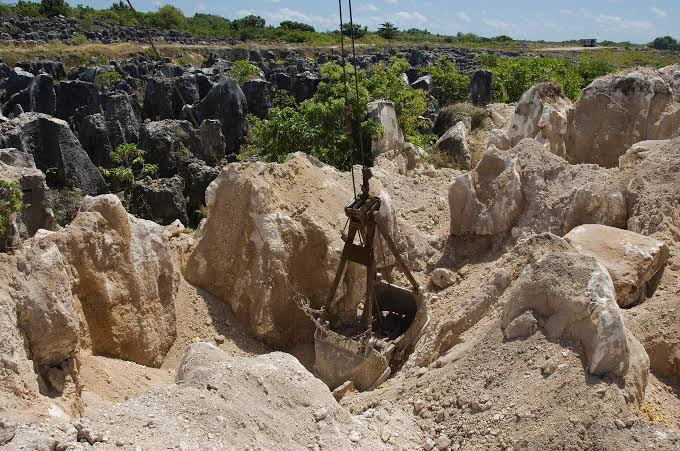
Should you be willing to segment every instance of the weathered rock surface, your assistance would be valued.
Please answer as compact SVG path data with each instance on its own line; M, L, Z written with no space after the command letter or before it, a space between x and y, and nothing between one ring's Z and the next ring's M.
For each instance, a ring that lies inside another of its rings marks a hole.
M27 335L31 358L37 365L56 365L73 356L78 345L80 334L79 318L72 295L68 264L57 246L50 241L34 240L28 244L17 257L17 273L14 283L16 294L19 327Z
M187 209L185 198L183 194L184 188L184 180L177 175L171 178L159 179L153 179L147 178L134 182L132 188L130 195L130 212L135 215L141 218L148 219L166 226L178 219L184 224L188 224Z
M405 144L404 136L399 124L394 104L393 102L381 100L372 101L368 106L368 117L383 127L383 134L379 137L373 137L371 145L371 152L374 158L389 151L399 151Z
M542 326L548 336L555 338L566 338L579 341L583 347L589 372L600 375L610 374L621 376L627 373L630 359L630 351L623 318L617 305L613 283L606 269L598 263L595 258L574 253L551 254L528 266L506 293L508 300L504 307L502 325L503 330L516 318L527 311L532 311L534 315L541 316Z
M566 153L566 146L565 142L568 129L568 118L574 108L573 104L561 91L560 87L550 83L536 84L523 94L518 103L507 130L497 130L492 134L488 145L494 145L500 149L506 150L517 145L522 139L532 138L544 145L546 149L555 154L564 157Z
M87 194L94 195L104 193L108 191L104 180L100 172L93 164L66 122L41 113L26 113L17 118L0 125L0 147L13 147L33 155L37 168L44 172L49 172L48 185L60 187L77 187Z
M86 197L75 220L64 229L41 238L55 243L73 269L77 278L72 290L79 299L88 328L92 349L96 353L113 356L150 366L159 366L175 338L175 321L174 300L178 285L178 277L162 227L152 222L138 219L128 214L117 197L113 195Z
M563 237L568 241L581 253L595 257L608 271L613 281L616 292L616 299L619 306L628 307L641 303L654 292L669 256L669 250L665 243L633 232L596 224L587 224L576 227Z
M316 308L324 302L338 265L342 243L340 234L346 219L342 210L352 196L350 180L347 176L303 154L295 154L284 164L230 164L209 187L206 196L208 219L200 231L200 239L184 271L187 279L229 303L236 316L258 337L277 346L290 346L301 340L309 340L313 330L311 321L295 306L296 292L305 295ZM349 314L356 307L360 297L357 285L359 281L358 269L350 267L341 282L336 303L333 308L339 313Z
M441 136L432 147L432 151L440 153L446 156L449 162L462 169L468 169L470 164L471 158L468 142L468 134L466 126L463 122L458 122Z
M451 185L448 196L451 215L451 223L450 232L454 235L476 234L481 235L494 235L510 230L521 213L523 206L522 190L520 177L515 160L506 152L491 148L485 152L477 166L471 171L456 178Z
M32 237L39 229L52 229L56 225L47 194L47 187L45 183L45 175L36 168L31 154L12 148L8 149L0 149L0 179L18 182L23 192L23 208L20 215L21 225L21 232Z
M619 157L624 154L629 147L640 141L672 138L680 135L680 106L674 102L671 87L656 70L642 68L619 74L609 75L597 79L585 88L569 120L569 129L566 148L568 160L573 163L594 163L607 167L617 167Z
M204 119L219 119L222 125L222 132L226 143L225 154L234 153L238 153L241 145L244 141L248 127L246 116L248 110L246 97L236 81L227 77L223 77L198 104L196 107L200 121Z

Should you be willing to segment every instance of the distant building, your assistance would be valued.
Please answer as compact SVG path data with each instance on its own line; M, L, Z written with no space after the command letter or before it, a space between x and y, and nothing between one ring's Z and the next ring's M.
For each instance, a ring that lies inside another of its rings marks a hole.
M580 41L582 46L587 47L595 47L597 44L597 39L581 39Z

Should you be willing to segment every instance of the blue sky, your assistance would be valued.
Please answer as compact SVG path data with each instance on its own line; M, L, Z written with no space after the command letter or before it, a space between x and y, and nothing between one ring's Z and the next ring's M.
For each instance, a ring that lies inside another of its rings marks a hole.
M355 21L373 28L385 21L391 21L401 28L424 28L432 32L447 34L471 32L486 36L505 34L521 39L563 40L573 38L592 37L617 41L648 42L655 37L668 34L680 39L680 0L561 0L557 1L543 0L516 1L510 0L353 0ZM132 0L140 10L152 10L165 3L173 4L189 15L197 12L207 12L233 18L253 13L263 16L269 24L276 24L282 20L297 20L312 24L321 31L337 27L337 0ZM70 0L73 4L80 3L101 7L109 6L112 0Z

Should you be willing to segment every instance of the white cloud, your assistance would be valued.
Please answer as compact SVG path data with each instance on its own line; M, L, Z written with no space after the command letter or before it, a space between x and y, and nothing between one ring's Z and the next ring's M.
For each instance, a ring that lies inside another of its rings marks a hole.
M198 2L196 6L197 10L203 12L207 10L205 3L201 2Z
M462 11L457 13L457 17L461 20L465 22L470 23L471 22L471 18L464 12L463 13Z
M605 30L619 30L623 29L636 30L638 31L651 29L653 25L651 22L647 21L630 20L622 17L601 14L597 17L596 22L602 25Z
M327 16L309 15L299 11L287 7L276 11L263 11L259 13L268 22L279 22L287 20L298 21L309 24L321 29L330 29L335 28L339 25L336 24L337 18L334 16Z
M236 16L241 17L255 14L254 10L242 9L237 11L236 12Z
M651 10L651 12L655 15L660 18L665 18L667 15L666 11L663 10L657 7L652 7Z
M565 15L572 15L575 13L572 10L568 9L560 9L559 12L560 14Z
M482 21L485 25L495 29L507 31L511 30L516 27L514 24L502 21L497 19L493 19L483 18Z
M427 17L422 14L418 12L414 12L400 11L395 14L395 18L396 17L403 20L419 22L425 22L427 21Z
M397 4L398 2L398 0L384 0L387 2L385 3L392 4Z
M363 11L374 12L379 10L379 8L373 4L371 3L367 3L369 4L362 5L357 8L358 11Z

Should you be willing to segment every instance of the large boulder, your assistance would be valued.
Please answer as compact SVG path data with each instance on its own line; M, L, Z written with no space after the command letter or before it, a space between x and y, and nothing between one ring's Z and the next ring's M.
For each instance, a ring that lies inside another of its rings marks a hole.
M45 74L38 74L32 81L29 87L29 107L28 111L43 113L50 115L54 115L56 110L56 95L52 76Z
M265 118L269 117L269 110L272 106L272 99L274 90L271 83L258 77L257 79L249 80L243 83L242 89L247 100L248 112L260 118Z
M14 284L16 290L15 299L17 303L18 325L26 335L32 361L39 365L57 365L74 356L79 342L80 334L80 319L75 305L71 287L68 264L57 246L52 242L45 240L31 240L18 256L16 265L17 269Z
M616 299L620 307L630 307L641 303L654 292L669 256L669 250L664 242L629 231L596 224L587 224L576 227L564 237L581 253L595 257L608 271L613 281L616 292Z
M45 175L35 167L32 155L18 150L19 149L0 149L0 179L8 181L18 182L23 193L23 207L20 214L21 232L25 232L27 236L32 236L40 229L53 229L56 225L53 213L50 207L45 180Z
M381 100L372 101L368 106L368 117L383 128L383 134L372 139L371 150L373 158L390 151L400 151L405 144L404 136L399 124L394 103L389 101Z
M312 98L316 92L321 81L321 77L317 74L313 73L310 71L304 71L304 72L295 74L292 80L292 93L298 103L308 99Z
M533 86L523 94L517 105L507 130L497 130L490 135L489 144L505 150L515 146L523 139L532 138L544 145L546 149L557 155L564 157L566 153L566 147L565 143L568 127L568 118L570 113L574 108L573 104L562 92L560 87L552 83L542 83Z
M0 125L0 147L13 147L33 155L37 168L49 175L47 181L50 186L61 187L76 187L87 194L94 195L107 192L107 186L100 172L94 165L66 122L41 113L26 113L12 120Z
M237 153L245 139L248 128L246 117L248 111L246 98L238 84L235 80L224 76L210 91L204 99L200 101L196 107L200 120L205 119L215 119L220 120L222 127L222 132L226 143L225 154Z
M140 129L140 124L133 105L133 99L127 94L123 92L120 92L106 97L105 101L106 107L104 113L111 147L115 149L120 144L136 143L139 141Z
M79 300L88 331L93 352L133 361L148 366L160 366L176 335L174 301L178 286L178 276L170 251L168 240L161 226L152 222L136 218L126 212L119 198L112 195L85 198L75 219L65 229L42 236L41 240L55 243L72 269L76 279L71 291Z
M173 177L179 170L192 156L194 149L200 156L202 147L199 135L191 123L187 121L166 119L166 120L145 123L141 130L139 145L145 152L145 162L158 164L160 177Z
M609 75L595 80L585 89L570 118L568 135L566 146L568 160L573 163L594 163L607 167L617 167L619 157L636 142L647 140L672 138L680 135L680 106L674 102L672 89L656 70L642 68L623 73Z
M449 189L448 198L451 215L450 220L450 233L454 235L464 235L468 234L483 235L496 235L510 230L521 213L523 208L522 190L520 177L516 163L510 154L492 147L483 154L481 160L473 170L454 179Z
M517 238L547 231L562 236L578 225L594 223L622 228L626 225L629 204L626 192L626 181L618 179L619 173L617 169L607 169L591 164L573 165L546 150L544 146L534 140L525 139L508 152L516 162L520 174L524 205L523 211L513 230L513 235Z
M311 340L314 326L294 302L299 293L308 298L315 309L324 304L338 265L343 244L340 234L346 222L344 208L352 195L350 178L304 154L294 154L284 164L229 164L206 191L207 220L199 231L200 238L184 270L186 279L228 303L238 319L248 327L253 335L274 346L285 347ZM339 285L336 303L330 307L334 314L355 316L359 298L360 270L350 265Z
M184 180L177 175L171 178L161 179L153 179L147 178L134 182L131 190L129 203L131 213L142 218L152 220L163 225L167 225L178 219L184 224L188 224L187 210L186 201L183 193L184 189Z
M465 125L462 121L457 123L443 134L435 143L432 147L432 151L438 153L451 164L462 169L468 169L470 165L471 159L470 151L468 143L468 133Z
M476 71L475 71L471 78L470 85L470 96L473 103L484 105L491 103L493 99L493 72L481 69Z
M34 75L18 67L14 67L10 72L5 85L6 92L8 96L13 95L29 87L34 78Z
M103 114L98 113L89 115L83 118L78 129L78 139L92 162L98 167L111 167L112 163L111 154L113 147L110 140L107 122Z
M143 113L143 117L153 120L174 119L178 118L175 114L173 103L173 88L171 80L164 78L149 78L146 82L143 105L142 109Z
M554 339L569 339L578 341L583 347L587 369L591 374L621 376L626 374L630 361L629 345L623 318L617 305L613 283L606 269L592 257L576 253L563 252L550 254L527 266L506 294L507 298L503 311L501 328L505 330L511 322L527 311L531 311L539 319L545 334Z
M56 116L73 124L75 130L77 130L82 119L86 116L102 112L101 101L97 87L92 83L79 80L69 80L60 82L55 86L56 98Z

